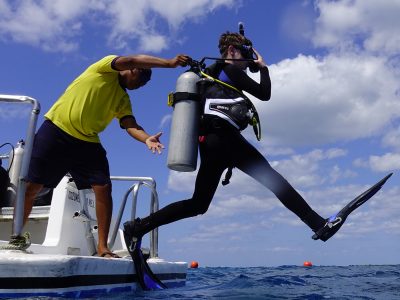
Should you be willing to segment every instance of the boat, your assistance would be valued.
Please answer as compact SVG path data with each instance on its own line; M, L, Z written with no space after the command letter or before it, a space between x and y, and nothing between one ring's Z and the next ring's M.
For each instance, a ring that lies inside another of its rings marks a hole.
M131 202L130 215L126 221L135 219L139 189L148 188L150 196L149 204L151 214L158 210L158 197L155 180L150 177L120 176L111 176L114 191L116 185L123 182L128 187L122 198L118 213L112 220L108 243L111 250L122 258L105 258L96 256L97 228L94 192L90 189L78 190L72 178L66 175L56 188L45 191L38 196L27 223L23 229L23 208L25 185L24 178L27 174L40 106L37 100L28 96L0 95L0 102L21 103L32 107L25 140L18 143L10 153L0 154L1 161L9 161L10 182L7 188L8 205L0 207L0 298L55 297L77 298L100 297L135 291L140 289L131 257L126 247L121 224ZM141 250L148 256L147 262L153 272L168 288L185 286L188 266L186 262L172 262L160 258L158 252L158 232L156 228L149 235L149 247ZM23 230L30 233L24 236L30 241L30 246L24 249L9 244L10 234L21 235ZM8 204L12 201L16 202L13 207Z

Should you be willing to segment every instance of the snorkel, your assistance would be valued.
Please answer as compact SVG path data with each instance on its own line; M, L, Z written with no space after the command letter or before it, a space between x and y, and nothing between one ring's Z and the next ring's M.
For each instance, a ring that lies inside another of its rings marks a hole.
M252 47L252 46L251 42L250 44L246 44L242 45L240 50L243 57L248 61L249 61L248 67L250 71L250 72L255 73L259 71L259 66L258 68L257 64L253 61L258 59L257 55L254 51ZM244 24L240 21L238 25L239 27L239 34L243 36L244 38Z

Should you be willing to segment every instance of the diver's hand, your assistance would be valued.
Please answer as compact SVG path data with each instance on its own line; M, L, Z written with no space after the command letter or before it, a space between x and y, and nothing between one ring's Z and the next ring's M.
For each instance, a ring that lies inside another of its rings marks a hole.
M163 144L160 143L159 138L162 134L162 132L160 132L156 134L148 137L145 141L146 146L147 144L148 149L152 151L152 153L158 152L158 154L161 154L162 150L163 149L165 148Z
M180 66L184 67L188 65L188 61L192 60L191 59L188 55L180 54L174 58L169 60L169 65L171 68L175 68L179 66Z
M253 50L257 56L257 60L254 60L254 64L255 63L261 68L266 66L266 64L263 59L263 58L256 49L253 48Z

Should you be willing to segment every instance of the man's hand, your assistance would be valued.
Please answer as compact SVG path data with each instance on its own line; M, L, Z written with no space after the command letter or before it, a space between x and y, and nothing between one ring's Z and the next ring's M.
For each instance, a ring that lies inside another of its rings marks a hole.
M191 60L191 58L189 56L181 54L179 54L174 58L169 60L169 64L171 68L174 68L180 66L184 67L187 66L189 60Z
M163 144L160 143L159 138L162 134L162 132L160 132L156 134L148 137L145 141L145 143L148 147L148 149L152 151L152 153L158 152L158 154L161 154L162 150L163 149L165 148Z

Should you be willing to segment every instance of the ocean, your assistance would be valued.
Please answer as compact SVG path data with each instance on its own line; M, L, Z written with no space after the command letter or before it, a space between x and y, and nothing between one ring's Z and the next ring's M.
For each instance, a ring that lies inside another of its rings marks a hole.
M310 267L294 266L237 268L233 267L208 267L188 270L187 282L184 287L155 291L137 291L133 293L97 298L102 300L143 299L149 300L158 299L227 299L231 300L240 299L246 300L265 299L379 299L387 300L400 298L400 265L356 265L352 266L316 266ZM42 297L38 298L29 298L43 300L49 298Z

